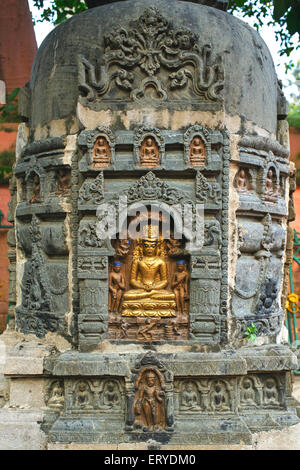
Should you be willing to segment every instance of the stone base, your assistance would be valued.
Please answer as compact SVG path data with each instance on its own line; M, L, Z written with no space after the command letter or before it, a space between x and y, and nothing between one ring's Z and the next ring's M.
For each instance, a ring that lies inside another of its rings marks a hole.
M48 337L44 343L17 337L15 344L11 338L2 349L3 354L0 358L2 377L0 411L0 449L32 449L73 447L78 448L127 449L149 448L174 449L231 448L263 448L264 442L260 437L264 433L274 433L277 449L280 444L279 435L290 436L290 429L295 428L300 435L299 419L297 415L299 404L292 394L291 371L297 366L297 359L286 345L268 345L215 352L194 352L186 346L168 346L167 350L157 344L151 352L140 345L138 349L107 342L102 352L86 353L65 349L66 344L50 342ZM166 427L164 431L145 432L134 428L135 416L134 406L138 381L141 374L148 370L156 372L163 382ZM189 393L195 397L190 407L186 397ZM268 445L272 447L273 437L267 438ZM291 439L291 448L297 448L297 443Z

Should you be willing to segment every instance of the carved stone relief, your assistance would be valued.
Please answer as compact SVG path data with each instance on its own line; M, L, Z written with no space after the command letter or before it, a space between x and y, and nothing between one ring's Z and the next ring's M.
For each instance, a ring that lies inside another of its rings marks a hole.
M64 396L64 384L63 380L54 380L56 381L51 381L47 388L46 394L45 397L45 402L47 406L48 407L56 410L60 410L64 408L65 397Z
M191 414L216 413L226 413L234 412L237 406L236 385L236 379L214 378L197 378L199 377L191 379L177 379L174 384L176 397L175 409L179 415Z
M154 168L160 166L164 160L165 156L165 144L163 136L160 130L156 128L146 127L139 127L135 132L134 137L134 151L136 164L139 166L149 168Z
M83 56L79 56L78 60L79 72L79 89L87 104L102 99L112 99L114 89L119 90L118 98L129 99L139 103L151 100L152 106L170 100L178 100L182 99L180 92L191 94L194 99L216 102L221 101L221 92L224 82L224 72L220 57L211 60L212 49L209 43L199 48L197 35L185 28L174 29L173 25L154 7L150 7L137 19L133 21L126 27L117 27L109 34L104 37L105 52L104 57L104 63L99 70ZM149 89L155 89L155 95L148 95Z
M79 206L86 205L95 205L99 204L103 201L104 197L104 181L103 172L100 172L96 178L92 180L86 179L79 190L78 204Z
M79 146L87 150L80 163L82 165L83 161L88 168L96 170L100 170L109 168L114 165L115 159L115 147L116 141L115 136L111 129L106 126L102 125L93 130L86 130L81 132L78 137L78 142Z
M211 157L211 139L210 134L208 130L199 125L195 125L188 128L183 137L184 145L184 156L186 164L195 167L204 167L209 161Z
M71 189L71 176L70 169L66 168L59 168L57 172L57 178L56 176L57 184L57 189L55 194L59 196L65 196L69 194Z
M46 261L45 252L42 246L42 237L39 219L33 214L29 230L31 246L26 248L30 257L25 264L21 287L22 295L22 300L20 305L16 308L17 318L17 324L21 331L25 333L34 332L37 336L42 337L49 331L57 331L59 315L62 316L67 307L68 293L68 287L67 266L64 264L51 264L47 265Z
M124 413L124 388L122 382L113 376L108 378L94 379L87 379L83 378L76 380L66 380L66 411L74 413L98 413L103 414L110 413L111 415Z
M164 379L161 373L157 369L152 367L153 368L148 368L141 371L137 379L135 386L136 389L135 398L133 406L134 420L134 429L141 429L144 431L160 431L166 428L166 423L165 386Z

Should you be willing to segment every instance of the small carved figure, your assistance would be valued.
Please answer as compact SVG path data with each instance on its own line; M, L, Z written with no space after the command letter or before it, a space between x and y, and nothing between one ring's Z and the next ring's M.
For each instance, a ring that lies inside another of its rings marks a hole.
M273 303L277 296L278 291L277 286L277 281L271 278L266 279L268 280L262 285L262 289L259 301L258 302L256 309L256 314L261 316L264 315L270 314L272 311Z
M122 264L116 261L113 264L112 272L110 272L109 277L109 290L110 294L109 299L109 311L117 313L119 312L122 296L125 289L125 280L124 276L121 272L121 268Z
M137 338L140 334L142 336L145 341L152 343L153 339L153 332L151 331L155 325L155 321L151 322L152 321L148 318L146 318L145 321L145 326L140 326L137 333Z
M181 254L182 250L182 240L172 238L171 236L170 239L165 240L168 254L170 256L177 256Z
M117 241L117 246L115 251L115 255L120 257L124 257L125 256L129 253L130 245L130 240L128 239L121 239Z
M70 173L71 172L64 168L60 168L58 171L57 178L57 190L55 194L60 196L64 196L65 195L69 192L71 184Z
M266 177L265 186L265 200L271 202L276 202L276 199L278 194L276 189L274 189L273 172L272 168L271 170L270 168L269 170Z
M166 339L172 340L173 338L174 340L174 335L180 336L180 332L178 330L176 321L175 319L173 320L169 320L167 324L165 326L165 333Z
M144 140L141 146L139 154L140 156L140 162L142 166L149 167L156 167L159 163L159 150L156 142L154 138L150 136L149 136L144 139Z
M187 411L197 411L201 409L198 403L198 398L197 394L194 389L194 384L191 382L189 382L185 384L185 388L183 392L182 391L181 402L181 409Z
M41 189L40 184L40 179L38 175L36 174L35 173L32 184L32 196L29 202L30 202L30 204L36 203L40 203L41 202L40 189Z
M151 431L164 429L165 425L165 418L164 393L159 382L159 379L154 371L149 370L145 371L138 385L135 402L133 407L135 416L135 427L143 427L144 431Z
M279 400L277 388L275 379L271 378L266 379L264 390L264 404L267 405L277 405L279 404Z
M92 160L93 162L93 167L101 169L109 167L111 164L111 154L109 145L105 137L99 136L96 140L95 144L94 144Z
M183 315L186 311L185 302L188 298L188 284L189 276L186 270L186 262L183 260L179 260L177 263L177 269L173 277L172 284L172 288L174 291L175 297L176 299L177 311Z
M128 334L127 329L128 331L129 326L125 319L123 317L120 322L120 330L118 339L123 339L128 338Z
M243 169L241 169L238 173L236 180L237 191L243 193L247 193L249 188L248 187L248 181L245 170Z
M63 387L59 381L56 381L52 386L51 394L49 399L48 402L48 406L52 408L59 408L63 407L64 403L64 391Z
M105 385L103 392L103 403L105 407L110 409L115 407L119 405L120 403L120 397L118 392L118 388L116 383L112 381L108 381Z
M205 148L204 144L202 140L199 136L195 136L192 141L190 145L190 165L193 166L201 166L205 164L206 157Z
M242 385L241 396L240 401L241 399L241 404L247 406L257 406L256 401L256 396L252 380L246 377L243 381Z
M83 381L80 381L77 387L75 398L75 407L78 408L86 408L84 409L92 408L92 406L90 402L91 398L89 389L88 384Z
M213 390L211 394L211 408L215 411L228 411L230 410L228 394L224 386L221 382L215 382Z

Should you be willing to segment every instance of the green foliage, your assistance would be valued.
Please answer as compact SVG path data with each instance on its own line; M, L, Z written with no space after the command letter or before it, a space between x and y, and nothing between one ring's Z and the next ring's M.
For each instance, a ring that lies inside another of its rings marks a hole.
M257 329L254 323L252 321L251 325L248 325L246 331L245 330L245 335L246 339L253 341L257 338L256 331L257 333Z
M34 5L40 10L42 10L40 22L45 21L51 22L56 25L61 23L70 17L87 9L85 2L80 0L51 0L51 6L47 8L44 8L44 0L34 0Z
M20 120L18 116L18 108L17 97L20 89L16 88L7 96L6 100L6 104L0 107L0 122L15 123L19 122Z
M269 26L274 26L276 39L280 41L281 46L279 54L288 58L292 52L300 47L299 42L297 46L294 46L292 38L299 39L300 33L300 0L255 0L229 0L229 7L228 12L232 13L239 12L242 16L256 19L255 20L254 27L259 31L267 17L271 17L267 24ZM293 65L291 61L286 61L286 70L292 69Z
M12 149L8 150L6 150L0 153L0 166L7 167L12 167L15 161L15 151Z

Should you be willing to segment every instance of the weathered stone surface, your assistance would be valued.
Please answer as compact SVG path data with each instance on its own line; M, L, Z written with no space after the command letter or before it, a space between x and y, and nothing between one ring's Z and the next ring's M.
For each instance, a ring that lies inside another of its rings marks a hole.
M15 225L10 234L11 286L11 310L16 312L16 334L8 330L0 344L0 412L9 430L19 426L21 438L11 445L38 448L44 445L45 435L50 449L59 446L107 446L142 448L181 446L239 446L254 448L254 433L280 431L298 424L299 404L292 395L291 370L297 367L297 357L283 341L283 327L290 240L286 243L287 221L292 219L292 182L286 136L286 102L277 81L269 52L257 33L241 21L223 12L226 1L209 2L191 1L165 0L130 0L126 2L106 2L59 25L43 43L37 55L29 87L22 92L21 109L25 122L20 128L12 194L11 219ZM139 221L133 209L145 205L144 221L154 215L157 226L147 224L142 230L145 239L135 239L126 224ZM107 224L107 215L117 217L116 238L102 233ZM185 212L190 213L180 239L176 239ZM23 420L32 430L35 440L28 444ZM170 233L162 234L163 224L170 219Z
M39 411L23 410L9 409L5 408L0 410L0 450L42 450L46 449L47 440L47 436L41 431L40 426L43 420L43 413Z
M188 2L173 1L174 23L179 27L184 27L188 24L204 38L206 43L212 43L214 54L226 55L225 68L226 80L224 94L226 111L232 116L242 114L249 120L254 122L274 133L276 132L277 81L271 57L264 43L257 33L242 21L213 8ZM116 6L113 4L90 10L74 17L54 30L42 44L37 55L30 84L33 103L32 126L44 125L48 122L75 115L75 107L77 94L76 55L82 55L88 60L94 62L93 43L103 55L103 43L97 39L108 34L121 18L124 24L137 17L149 6L148 2L139 1L126 3L122 2ZM154 0L150 6L156 6L170 20L170 1ZM47 103L51 95L61 96L47 106L40 107L39 102ZM51 43L58 40L58 46L55 50L55 69L53 69L54 53ZM66 66L69 72L67 83L65 79ZM233 62L236 67L230 67ZM268 96L267 102L263 96ZM262 101L265 106L259 106ZM264 80L259 79L263 76Z

